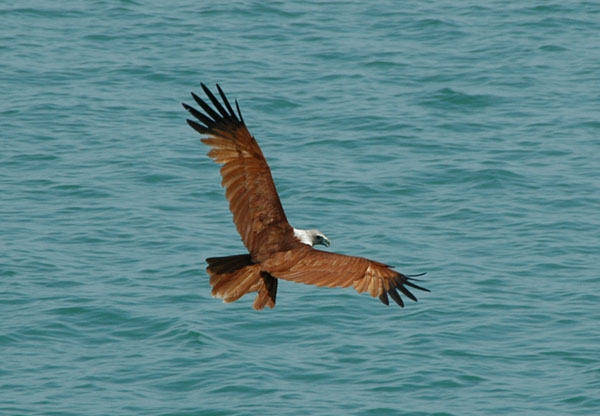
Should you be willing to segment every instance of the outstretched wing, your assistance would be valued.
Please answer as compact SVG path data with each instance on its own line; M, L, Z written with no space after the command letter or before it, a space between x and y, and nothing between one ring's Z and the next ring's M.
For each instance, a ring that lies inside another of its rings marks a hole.
M309 246L305 246L297 249L276 253L268 260L262 263L262 268L277 278L302 283L328 287L346 287L353 286L358 293L367 292L374 297L378 297L384 304L389 305L388 294L399 306L403 307L404 303L398 292L403 294L414 302L418 299L409 291L407 287L426 291L430 291L414 283L414 279L396 271L390 266L364 258L317 250Z
M202 108L202 112L184 103L183 107L199 121L186 120L195 131L208 136L201 141L212 148L208 154L212 159L221 164L222 186L226 187L226 194L236 227L250 253L256 253L259 248L257 236L270 226L279 225L278 229L292 230L288 223L275 187L268 164L257 142L247 129L236 101L237 116L218 83L217 85L218 92L223 102L223 106L205 85L200 84L214 108L209 105L194 93L191 94L197 104Z

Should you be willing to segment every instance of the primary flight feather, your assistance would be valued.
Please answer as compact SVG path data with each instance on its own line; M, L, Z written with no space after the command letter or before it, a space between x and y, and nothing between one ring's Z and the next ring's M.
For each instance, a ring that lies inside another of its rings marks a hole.
M200 140L212 148L208 154L215 162L221 164L222 183L236 227L249 254L206 259L213 296L221 298L226 302L232 302L251 292L258 292L252 307L256 309L275 306L278 279L329 287L354 287L358 293L367 292L389 306L389 296L402 308L404 303L398 292L416 302L416 298L406 286L425 291L429 290L414 283L414 279L396 271L385 264L364 258L317 250L312 247L318 244L329 246L330 242L324 234L317 230L294 229L288 222L271 175L271 171L257 142L247 129L236 100L236 112L217 83L217 90L222 102L204 85L200 84L212 106L192 92L192 97L202 111L183 103L183 107L197 120L187 120L188 124L199 133L206 137Z

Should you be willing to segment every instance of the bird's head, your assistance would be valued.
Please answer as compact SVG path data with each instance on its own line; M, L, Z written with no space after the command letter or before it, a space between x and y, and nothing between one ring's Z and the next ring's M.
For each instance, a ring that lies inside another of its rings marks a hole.
M315 229L309 230L294 229L294 233L295 237L303 243L312 246L320 244L329 247L330 243L329 239L321 232Z

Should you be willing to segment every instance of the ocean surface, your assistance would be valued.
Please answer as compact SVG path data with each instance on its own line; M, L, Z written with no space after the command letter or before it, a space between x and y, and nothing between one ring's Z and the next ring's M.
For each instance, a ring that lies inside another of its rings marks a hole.
M406 1L271 1L67 1L20 1L0 4L0 415L446 415L600 415L600 4L596 1ZM191 102L190 91L201 92L200 83L220 84L231 99L237 98L248 127L263 148L291 224L299 228L320 228L332 242L331 251L363 256L391 264L406 274L427 272L421 284L432 290L400 309L349 289L327 289L281 281L275 310L253 311L251 295L229 305L211 297L204 258L245 253L230 216L216 165L207 156L199 135L187 126L181 101Z

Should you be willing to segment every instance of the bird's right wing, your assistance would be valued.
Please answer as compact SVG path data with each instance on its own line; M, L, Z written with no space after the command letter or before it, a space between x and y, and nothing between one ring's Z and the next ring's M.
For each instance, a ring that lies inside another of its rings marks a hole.
M200 84L214 108L192 92L192 96L204 113L184 103L183 107L199 121L187 120L188 124L199 133L208 136L201 141L212 148L208 154L212 159L221 164L222 186L226 187L226 194L236 227L250 253L254 253L261 248L256 236L270 226L277 225L291 233L291 229L288 223L272 178L269 166L258 144L247 129L236 101L237 116L218 83L217 87L223 106L205 85Z
M388 295L402 308L405 304L397 291L414 301L418 300L409 290L406 286L425 291L430 291L414 283L414 279L392 269L391 266L361 257L351 256L317 250L309 246L305 246L292 250L276 253L268 260L261 263L263 269L267 271L275 277L296 282L328 287L346 287L353 286L358 293L368 292L371 296L379 298L384 304L389 305Z

